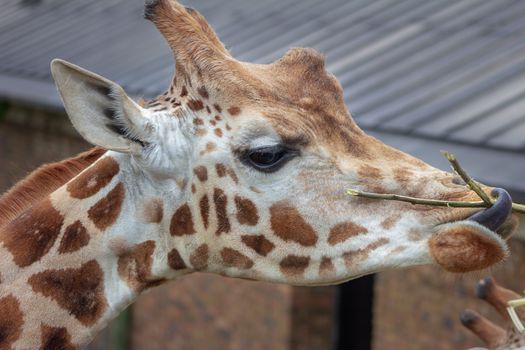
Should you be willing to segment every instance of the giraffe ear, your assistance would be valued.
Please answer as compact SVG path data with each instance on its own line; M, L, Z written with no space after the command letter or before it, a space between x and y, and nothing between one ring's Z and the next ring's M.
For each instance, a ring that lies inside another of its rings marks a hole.
M65 61L56 59L51 62L51 71L67 113L75 129L90 143L111 150L127 153L137 151L150 141L151 127L146 117L144 117L145 111L130 98L119 85L98 75Z

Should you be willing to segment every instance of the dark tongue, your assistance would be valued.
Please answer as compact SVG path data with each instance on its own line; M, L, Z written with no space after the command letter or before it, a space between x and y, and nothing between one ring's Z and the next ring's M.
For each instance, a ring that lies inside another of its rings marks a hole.
M499 188L494 188L492 192L492 196L497 197L497 199L493 206L477 213L471 216L469 220L475 221L493 231L495 231L504 224L507 219L511 213L512 209L512 198L506 190Z

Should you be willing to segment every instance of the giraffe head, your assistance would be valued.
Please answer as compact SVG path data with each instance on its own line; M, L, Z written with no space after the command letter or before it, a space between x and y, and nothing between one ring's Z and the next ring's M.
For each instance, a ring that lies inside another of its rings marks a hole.
M152 21L166 39L176 57L176 75L166 93L142 106L131 100L119 85L64 61L54 60L52 71L72 123L84 138L94 144L121 154L119 160L128 163L125 178L138 196L137 211L129 213L157 226L153 239L161 243L154 257L166 265L165 276L176 270L200 270L243 278L301 284L321 284L336 283L387 268L420 264L435 263L450 271L461 272L482 269L502 260L507 254L506 244L497 233L512 232L518 223L504 211L505 224L489 228L469 218L477 210L414 206L406 203L377 201L347 197L344 190L350 187L370 191L451 200L473 200L472 194L451 175L434 168L365 134L354 122L344 103L341 85L325 68L323 55L311 49L293 48L280 59L268 65L245 63L232 58L202 15L171 0L158 0L146 5L146 18Z

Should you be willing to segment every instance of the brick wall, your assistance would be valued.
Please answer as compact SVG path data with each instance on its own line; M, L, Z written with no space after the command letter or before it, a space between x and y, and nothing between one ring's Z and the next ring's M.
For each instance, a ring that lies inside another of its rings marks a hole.
M491 274L505 287L521 292L525 287L525 270L523 266L525 254L525 245L521 239L511 239L510 244L512 254L508 261L488 271L459 275L452 275L428 266L411 268L407 270L383 272L377 275L375 287L373 350L394 349L412 350L429 349L437 350L464 349L482 345L479 340L464 328L459 321L459 313L466 308L474 309L496 322L501 320L489 306L475 297L474 288L478 280Z

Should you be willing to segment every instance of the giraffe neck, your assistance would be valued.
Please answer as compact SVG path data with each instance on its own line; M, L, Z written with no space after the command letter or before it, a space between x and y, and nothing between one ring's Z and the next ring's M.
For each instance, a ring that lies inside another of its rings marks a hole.
M168 256L165 244L166 240L158 239L162 234L163 201L159 198L148 198L146 188L137 185L137 180L130 181L133 171L129 156L108 152L78 176L49 195L35 202L13 220L0 227L0 310L0 348L54 348L59 345L65 348L82 346L88 343L96 333L137 297L143 290L161 283L167 278L172 279L186 270L166 271ZM175 206L177 193L173 198Z

